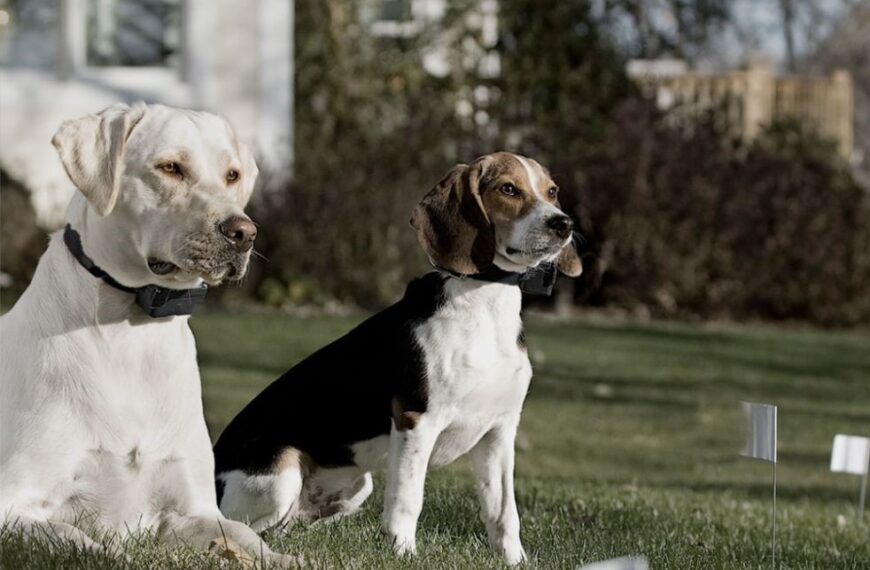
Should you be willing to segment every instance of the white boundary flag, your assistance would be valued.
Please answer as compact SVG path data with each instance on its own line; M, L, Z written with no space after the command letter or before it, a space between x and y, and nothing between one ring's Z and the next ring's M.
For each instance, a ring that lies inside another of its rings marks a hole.
M643 557L636 557L630 556L593 563L583 566L577 568L577 570L649 570L648 560Z
M833 472L840 472L860 475L865 475L868 471L868 464L870 464L870 438L865 437L837 434L834 439L833 444L830 470Z
M868 476L870 469L870 438L838 434L834 438L830 468L832 472L841 472L862 475L862 483L859 497L858 520L863 522Z
M772 568L776 569L776 497L777 479L776 475L777 463L777 405L761 404L741 401L740 405L746 420L746 442L741 454L746 457L761 459L772 463L772 478L773 486L771 542L771 560Z
M744 414L746 418L746 443L741 455L752 458L760 459L776 463L777 459L777 407L774 405L740 402Z

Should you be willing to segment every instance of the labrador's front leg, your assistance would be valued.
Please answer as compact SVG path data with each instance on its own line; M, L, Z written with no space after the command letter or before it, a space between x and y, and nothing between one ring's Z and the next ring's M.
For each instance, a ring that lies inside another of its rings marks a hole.
M83 549L98 551L102 550L103 546L93 540L82 530L68 523L45 520L40 520L30 516L11 513L0 519L0 528L6 525L19 529L29 538L46 540L48 545L53 548L64 541L68 541Z
M294 567L300 565L301 561L295 557L276 553L272 551L259 535L243 523L224 518L220 512L206 515L181 515L174 513L168 513L164 516L159 529L159 535L169 543L183 544L196 549L216 551L223 556L237 559L241 563L249 565L259 563L278 566L282 568Z
M391 538L396 554L413 554L416 549L415 536L417 523L422 507L426 474L432 449L437 438L438 431L425 416L420 416L410 425L401 421L391 429L389 452L389 466L387 476L382 529Z
M481 518L485 524L491 546L503 556L508 564L514 565L526 560L526 555L520 540L520 523L514 493L514 443L516 431L516 426L500 426L489 431L473 449L470 453L477 481L477 488L481 509Z

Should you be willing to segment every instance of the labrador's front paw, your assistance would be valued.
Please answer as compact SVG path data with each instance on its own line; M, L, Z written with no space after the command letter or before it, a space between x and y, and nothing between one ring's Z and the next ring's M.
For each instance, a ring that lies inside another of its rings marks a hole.
M281 554L272 552L264 558L266 562L273 567L285 569L292 568L299 568L306 567L304 559L302 556L291 555L287 554Z
M211 541L208 546L208 552L227 560L238 563L245 568L253 568L257 561L246 551L240 545L229 539L222 537Z
M302 557L277 553L267 549L261 552L251 552L245 549L230 539L222 537L210 542L208 551L220 557L237 563L244 568L258 568L261 563L265 563L265 567L285 569L301 567L304 563Z

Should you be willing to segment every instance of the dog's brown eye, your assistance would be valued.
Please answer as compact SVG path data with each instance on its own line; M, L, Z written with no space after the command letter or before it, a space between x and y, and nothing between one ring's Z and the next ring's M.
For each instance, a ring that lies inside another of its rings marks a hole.
M507 183L502 185L499 189L500 192L506 195L511 196L515 196L519 195L519 191L513 184Z
M548 190L548 194L550 198L555 199L557 196L559 191L557 187L552 187Z
M226 173L226 178L227 182L231 183L236 182L239 178L240 174L238 170L232 169L231 169Z
M181 168L179 164L175 162L166 162L158 165L158 169L167 174L178 177L182 176L182 172Z

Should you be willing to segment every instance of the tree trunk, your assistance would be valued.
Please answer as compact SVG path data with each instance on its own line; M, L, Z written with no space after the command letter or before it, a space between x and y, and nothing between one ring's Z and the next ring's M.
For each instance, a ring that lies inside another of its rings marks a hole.
M782 16L782 27L786 53L786 61L787 71L794 72L796 68L796 58L794 40L794 0L779 0Z

